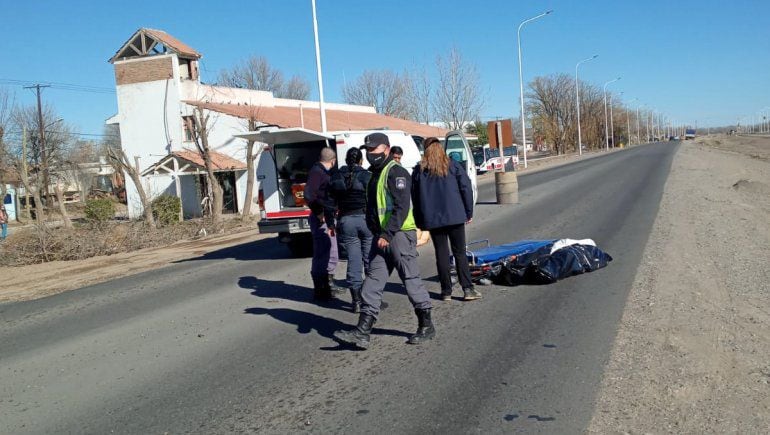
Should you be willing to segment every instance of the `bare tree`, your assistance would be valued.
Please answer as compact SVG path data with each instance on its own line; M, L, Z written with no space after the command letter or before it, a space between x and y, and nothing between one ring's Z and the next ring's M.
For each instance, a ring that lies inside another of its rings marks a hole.
M275 92L279 92L283 86L283 74L278 70L272 67L265 57L252 55L244 61L228 70L222 70L217 81L220 85L238 88L260 90Z
M132 164L122 148L119 146L110 146L106 149L109 160L113 166L118 172L128 174L136 188L143 208L143 212L146 223L153 228L157 227L153 215L152 204L142 184L139 167Z
M417 122L427 124L433 120L433 108L431 103L432 93L432 85L424 65L421 68L403 73L407 88L406 100L409 113L409 118Z
M26 188L34 197L38 220L43 219L42 206L50 207L54 206L54 202L50 195L40 195L48 191L51 186L46 186L46 181L55 178L56 173L67 170L66 155L73 141L71 129L57 114L51 105L44 105L42 112L42 125L35 106L18 107L14 110L11 117L16 130L27 132L26 148L20 143L15 146L11 153L14 158L14 165L20 174L28 170L22 177ZM65 207L59 203L59 210L66 225L69 218ZM45 130L45 139L40 137L39 130Z
M228 70L222 70L217 81L219 85L238 88L269 91L279 98L306 99L310 92L310 83L302 77L295 75L286 83L283 73L278 69L273 67L265 57L253 55Z
M255 181L255 162L259 157L263 149L261 147L257 148L255 140L249 139L246 144L247 181L246 185L245 201L242 213L242 219L251 219L251 208L253 201L253 197ZM252 106L246 120L246 127L248 131L256 131L260 124L259 117L259 108Z
M377 113L402 118L409 118L411 112L408 99L409 86L405 78L390 70L366 70L356 80L343 86L342 91L343 100L347 103L371 106L375 107Z
M84 203L93 186L95 176L94 172L90 169L89 165L99 161L100 155L100 146L97 142L89 140L77 140L69 150L66 155L66 171L64 172L66 181L76 186L80 193L80 201Z
M306 100L310 93L310 85L308 81L302 77L294 75L276 96L283 98L302 100Z
M223 207L223 189L215 175L212 157L212 150L209 145L209 140L208 135L210 115L206 110L198 106L193 106L193 116L186 118L188 131L192 132L193 140L197 151L203 160L206 171L207 187L210 193L212 216L212 220L214 224L221 223Z
M6 183L9 176L8 172L11 165L9 162L9 151L6 142L6 134L9 130L11 122L11 115L14 109L14 99L11 93L4 88L0 88L0 201L4 200L7 193Z
M536 130L547 143L553 145L558 154L564 154L568 143L573 145L576 132L576 125L573 120L576 114L574 96L574 80L570 76L562 74L535 78L529 85L528 104L533 124Z
M445 57L438 56L436 60L436 66L438 74L438 86L434 94L433 107L438 119L451 129L461 129L464 123L477 119L484 102L480 86L480 78L475 65L466 62L458 48L453 47Z
M60 214L65 228L72 228L72 223L65 206L63 186L65 182L57 176L55 176L55 183L54 190L58 205Z

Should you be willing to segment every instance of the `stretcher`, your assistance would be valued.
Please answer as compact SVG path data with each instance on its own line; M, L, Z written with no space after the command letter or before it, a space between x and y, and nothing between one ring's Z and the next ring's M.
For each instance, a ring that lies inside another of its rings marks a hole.
M549 249L556 240L525 240L499 245L491 245L488 239L471 241L466 246L466 257L470 266L471 278L474 283L486 285L491 283L493 277L498 276L505 264L521 262L527 258L542 254L544 249ZM451 262L454 271L455 260L453 256ZM481 247L471 249L476 246Z

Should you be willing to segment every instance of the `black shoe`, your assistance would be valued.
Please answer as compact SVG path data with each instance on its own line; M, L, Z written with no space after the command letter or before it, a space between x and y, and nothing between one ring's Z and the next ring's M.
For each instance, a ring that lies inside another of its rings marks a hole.
M482 297L481 293L476 290L472 287L468 288L464 288L463 290L464 294L463 300L466 301L470 301L475 300L483 298Z
M435 335L435 329L431 317L431 308L427 309L415 309L418 319L418 328L416 333L410 337L407 343L410 344L420 344L425 341L432 339Z
M335 331L333 335L335 339L344 344L352 345L361 349L368 349L370 341L370 334L376 319L369 314L361 313L359 317L358 325L350 331L341 330Z
M356 289L354 288L350 288L351 300L353 308L353 313L360 313L362 303L361 288Z
M328 288L328 282L326 277L320 277L312 276L314 286L313 293L313 299L317 301L327 301L333 298Z
M329 292L332 294L344 294L346 290L345 288L337 286L334 282L334 274L328 274L328 283Z
M444 301L451 301L452 297L452 291L451 289L447 290L443 290L442 288L441 295L441 299Z

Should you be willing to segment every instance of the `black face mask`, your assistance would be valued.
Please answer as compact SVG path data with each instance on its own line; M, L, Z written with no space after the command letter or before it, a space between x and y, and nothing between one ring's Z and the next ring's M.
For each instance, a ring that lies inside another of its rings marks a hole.
M380 153L374 153L367 151L366 153L367 159L371 166L375 168L379 168L383 163L386 159L386 156L384 152Z

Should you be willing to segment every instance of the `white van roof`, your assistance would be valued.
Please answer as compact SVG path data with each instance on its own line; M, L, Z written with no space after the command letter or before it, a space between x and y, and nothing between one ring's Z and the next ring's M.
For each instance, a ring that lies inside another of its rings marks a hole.
M380 133L388 135L389 134L395 134L410 135L402 130L391 130L387 129L383 130L373 129L375 130L348 130L328 132L328 133L336 136L341 135L351 135L355 134L356 135L360 134L367 135L373 133Z
M271 145L293 143L297 143L326 140L333 140L334 136L328 133L324 133L302 128L288 128L284 129L277 128L273 129L247 132L233 135L236 137L242 138Z

